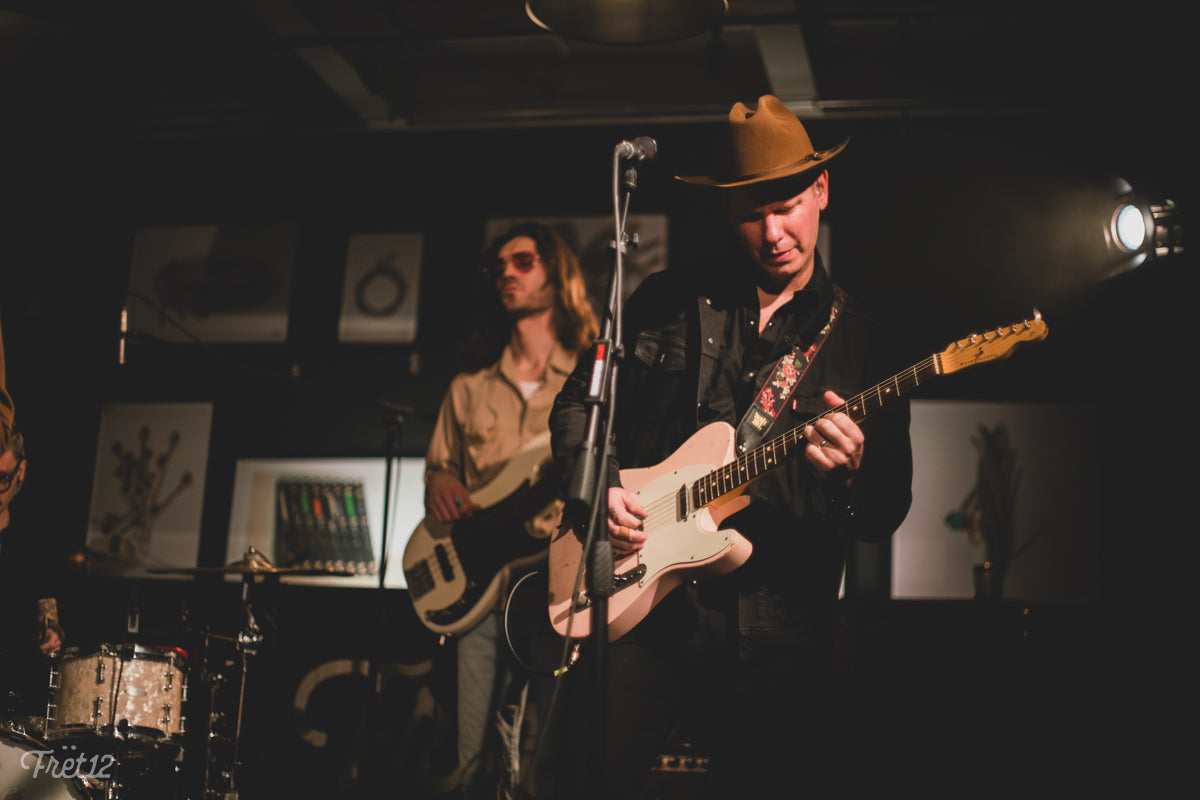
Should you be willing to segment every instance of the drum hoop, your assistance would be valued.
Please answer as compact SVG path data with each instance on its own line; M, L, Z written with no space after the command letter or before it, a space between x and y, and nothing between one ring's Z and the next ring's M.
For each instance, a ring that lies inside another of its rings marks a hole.
M106 642L92 645L74 645L63 648L59 659L84 659L96 657L118 658L123 661L145 660L150 661L169 661L177 663L186 663L187 659L186 651L179 647L163 646L150 646L139 644L130 644L123 646Z
M8 721L0 721L0 746L8 743L19 749L29 748L24 752L55 750L55 745L49 740L33 736L27 733L15 730ZM87 800L90 796L87 782L81 776L65 777L56 777L48 776L45 780L62 785L71 797L80 800ZM0 789L6 788L0 785Z

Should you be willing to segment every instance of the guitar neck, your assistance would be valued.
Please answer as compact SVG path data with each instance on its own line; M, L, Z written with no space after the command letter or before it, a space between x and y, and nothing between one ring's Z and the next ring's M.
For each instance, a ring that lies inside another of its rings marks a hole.
M852 398L840 406L832 408L702 477L689 486L682 487L679 494L681 508L686 503L693 509L701 507L737 490L746 484L780 465L790 457L803 451L808 442L803 436L803 429L821 419L837 413L844 413L857 423L892 400L907 393L929 378L1006 357L1019 343L1044 339L1048 333L1048 328L1035 308L1034 319L983 334L975 334L952 343L945 349Z
M844 413L858 423L893 399L908 393L929 378L941 374L940 355L934 354L917 364L901 372L798 426L767 442L697 480L688 489L694 508L698 508L736 490L779 466L790 457L803 451L808 442L803 435L803 429L824 418L837 413Z

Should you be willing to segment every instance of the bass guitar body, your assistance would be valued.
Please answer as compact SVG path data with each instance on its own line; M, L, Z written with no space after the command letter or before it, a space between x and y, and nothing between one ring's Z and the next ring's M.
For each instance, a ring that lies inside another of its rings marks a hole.
M535 439L512 458L492 481L471 495L472 501L481 508L469 517L452 523L440 523L431 514L421 521L406 544L402 564L412 602L420 621L431 631L441 634L458 634L475 626L504 596L513 574L543 564L551 535L560 523L562 507L561 493L550 455L548 433Z

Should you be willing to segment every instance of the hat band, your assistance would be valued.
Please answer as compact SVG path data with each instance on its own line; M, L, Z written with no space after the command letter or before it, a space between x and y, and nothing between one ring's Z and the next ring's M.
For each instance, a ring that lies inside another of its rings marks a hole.
M821 151L812 153L799 160L763 171L746 175L724 177L722 180L727 182L738 181L750 181L777 173L786 171L805 164L811 161L818 161L825 158L825 151Z

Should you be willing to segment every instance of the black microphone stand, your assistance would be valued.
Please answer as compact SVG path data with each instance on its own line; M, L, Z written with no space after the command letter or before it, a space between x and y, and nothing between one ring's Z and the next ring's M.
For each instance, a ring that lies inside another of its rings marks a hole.
M608 644L608 601L614 590L613 553L606 534L607 472L612 447L618 365L624 354L620 331L625 250L638 244L626 235L625 226L630 194L637 186L636 160L654 155L653 140L638 139L649 147L633 147L628 141L618 144L613 154L614 260L610 280L606 312L596 350L591 386L588 397L589 413L586 436L567 500L577 509L589 508L583 551L592 624L591 637L593 652L593 709L592 738L589 763L591 796L599 800L609 798L603 766L606 743L606 691Z
M384 641L388 630L388 619L386 577L389 560L389 531L392 523L394 498L392 489L398 474L398 468L394 469L403 439L403 426L412 409L384 401L383 405L391 412L384 418L385 435L384 456L385 462L380 551L377 564L378 580L376 588L377 610L377 641ZM365 759L378 722L378 707L376 696L382 693L380 663L386 656L376 647L368 655L368 693L356 746L356 760Z
M379 572L378 589L382 592L386 587L386 572L389 560L389 530L392 520L394 499L392 495L393 484L395 480L393 474L393 466L399 456L403 435L403 427L407 416L413 412L407 407L385 402L384 405L392 411L384 421L386 429L384 489L380 554L378 568Z

